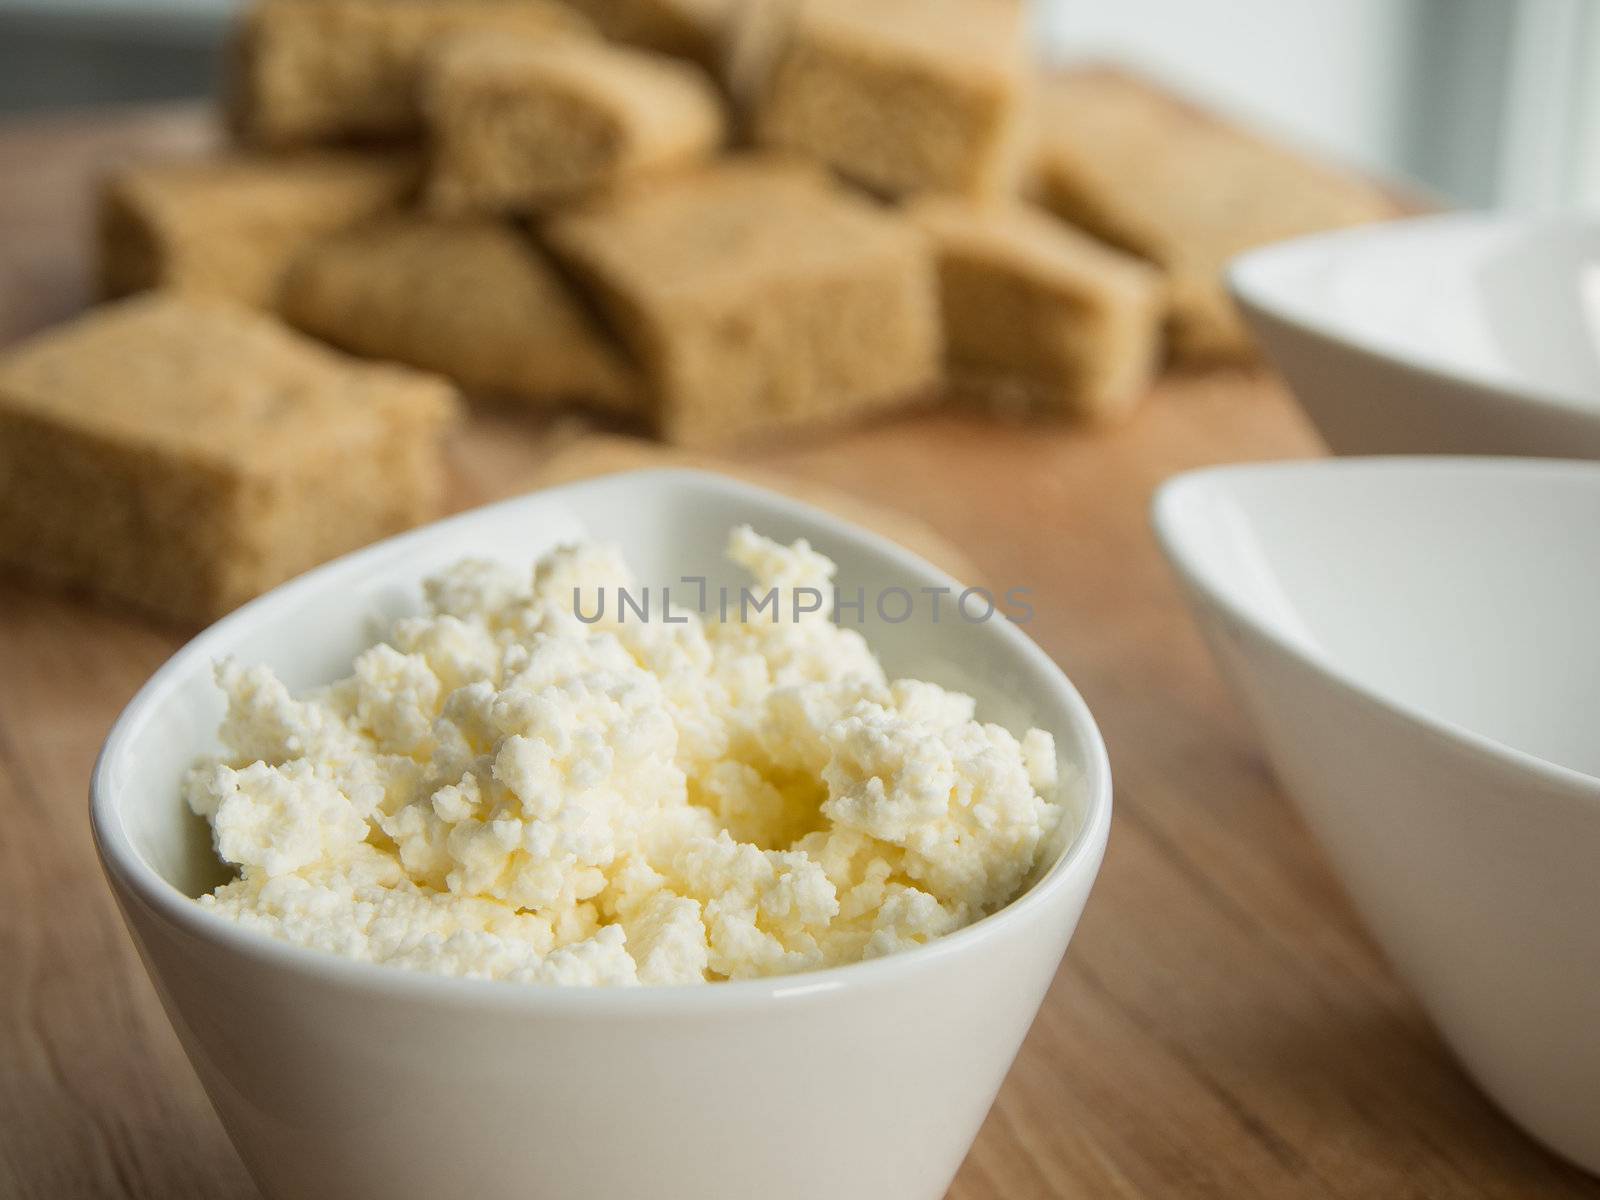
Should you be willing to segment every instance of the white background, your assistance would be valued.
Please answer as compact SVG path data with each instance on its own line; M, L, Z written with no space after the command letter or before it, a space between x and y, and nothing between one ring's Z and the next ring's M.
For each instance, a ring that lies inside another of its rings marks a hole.
M1419 179L1459 203L1533 208L1600 202L1600 0L1037 0L1036 23L1049 53L1060 59L1111 59L1143 67L1223 109L1370 169Z

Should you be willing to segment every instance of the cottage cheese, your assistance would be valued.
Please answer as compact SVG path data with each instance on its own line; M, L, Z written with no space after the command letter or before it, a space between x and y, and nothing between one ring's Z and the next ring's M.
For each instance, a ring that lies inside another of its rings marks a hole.
M859 634L786 602L799 587L831 594L832 563L800 541L785 547L741 527L731 535L729 555L751 573L757 592L779 588L778 619L643 621L611 605L591 624L598 597L635 584L617 552L595 544L560 548L527 572L485 561L466 561L425 584L426 615L399 620L341 682L297 698L265 667L220 663L216 677L229 702L220 735L227 754L195 766L185 782L187 803L210 822L217 852L239 875L199 901L213 912L299 945L440 974L568 985L688 984L788 973L892 954L948 933L1008 903L1023 885L1047 836L1064 820L1052 737L1035 729L1022 738L974 719L973 699L915 679L890 682Z

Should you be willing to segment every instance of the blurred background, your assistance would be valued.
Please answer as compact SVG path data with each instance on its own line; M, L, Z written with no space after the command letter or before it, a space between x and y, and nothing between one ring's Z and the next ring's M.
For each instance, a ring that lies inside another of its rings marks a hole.
M1455 204L1529 209L1600 205L1600 3L1588 0L1033 0L1041 52L1056 61L1113 60L1142 69L1220 110L1370 171L1415 180ZM113 102L200 97L212 88L227 20L237 0L0 0L0 116Z

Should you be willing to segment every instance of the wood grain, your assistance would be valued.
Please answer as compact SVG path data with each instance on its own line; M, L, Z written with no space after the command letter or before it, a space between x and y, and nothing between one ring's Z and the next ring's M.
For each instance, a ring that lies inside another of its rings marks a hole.
M1464 1077L1361 930L1212 670L1146 529L1151 490L1173 472L1210 463L1317 454L1317 443L1275 382L1258 374L1167 377L1132 425L1101 435L938 411L886 422L836 439L748 455L747 462L912 515L952 544L990 581L1035 588L1034 635L1076 681L1103 725L1117 777L1117 815L1102 879L1041 1014L952 1192L956 1200L1101 1197L1444 1198L1600 1197L1600 1184L1552 1158L1500 1117ZM0 582L0 993L0 1195L26 1200L231 1200L255 1195L168 1029L99 875L90 842L83 794L96 750L116 712L184 634ZM182 150L206 142L205 121L189 110L149 110L0 128L0 344L84 304L88 182L108 161L131 153ZM460 507L534 487L562 437L515 414L479 412L454 449Z

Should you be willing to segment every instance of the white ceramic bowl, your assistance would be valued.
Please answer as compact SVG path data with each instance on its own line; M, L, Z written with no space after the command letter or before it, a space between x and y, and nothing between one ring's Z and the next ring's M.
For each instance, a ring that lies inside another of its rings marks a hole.
M1229 268L1230 287L1252 329L1331 448L1338 454L1441 453L1600 458L1600 219L1580 216L1529 218L1455 213L1404 220L1290 240L1242 255Z
M1183 475L1160 490L1153 511L1155 528L1215 655L1259 728L1275 769L1329 855L1361 914L1470 1073L1529 1132L1588 1169L1600 1171L1600 465L1525 460L1391 458L1223 468Z
M721 557L728 529L743 521L781 540L805 536L839 563L841 585L938 587L953 581L892 543L780 496L711 476L668 470L582 483L500 503L385 542L312 572L236 612L188 644L140 691L113 728L92 780L92 824L107 875L176 1031L242 1157L267 1197L357 1200L414 1196L783 1200L933 1200L943 1194L979 1127L1051 980L1096 876L1110 824L1111 784L1103 744L1085 705L1058 668L1013 624L920 620L862 627L892 674L929 678L976 694L981 715L1020 731L1032 723L1054 732L1064 765L1080 774L1083 799L1074 836L1031 889L1005 910L931 945L896 957L797 976L692 988L560 989L437 977L310 952L233 925L191 902L220 878L206 829L181 804L178 779L193 757L213 749L222 704L209 676L218 656L271 663L294 689L335 678L368 641L370 617L410 611L422 575L468 554L526 562L560 542L590 537L619 544L643 582L659 588L691 573L739 583Z

